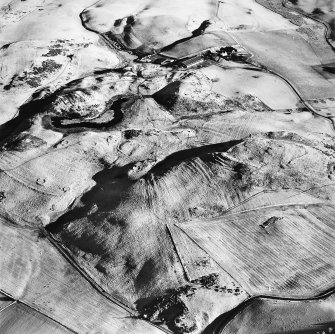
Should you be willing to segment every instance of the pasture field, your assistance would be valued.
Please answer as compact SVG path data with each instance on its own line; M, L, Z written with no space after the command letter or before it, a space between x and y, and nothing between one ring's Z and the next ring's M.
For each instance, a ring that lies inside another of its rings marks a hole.
M36 225L49 223L50 219L54 219L68 207L72 201L94 184L92 177L101 167L97 158L102 155L103 150L108 146L106 136L102 137L89 134L81 138L68 136L66 140L59 141L55 147L40 149L41 154L30 154L28 149L27 155L14 149L1 151L2 160L0 164L2 168L0 175L0 186L5 196L0 205L0 209L7 212L11 216L16 217L18 223ZM91 159L85 153L91 147L90 151ZM92 148L99 143L96 149Z
M290 87L281 79L271 74L254 70L238 69L223 69L220 67L213 65L200 70L201 72L207 76L213 81L211 89L215 93L221 94L230 98L237 98L237 97L250 94L258 98L272 109L290 109L295 108L299 105L300 100Z
M68 263L47 239L39 237L38 232L10 226L1 218L0 251L0 289L10 295L76 332L83 333L93 331L113 334L118 333L128 334L133 333L161 333L159 329L143 321L134 319L129 311L109 300L92 287L90 283L80 275L76 269Z
M267 199L268 203L299 205L303 202L317 203L334 197L330 188L333 184L330 166L333 160L331 149L313 135L307 139L292 133L281 132L253 136L241 142L228 143L195 147L172 154L152 167L145 177L135 180L129 180L126 169L116 167L103 171L95 176L96 185L82 199L82 207L75 209L61 221L54 224L57 239L67 246L85 269L93 275L96 280L105 284L112 293L123 296L128 302L133 303L138 299L148 298L155 294L163 294L165 289L173 288L183 280L180 266L171 241L165 227L176 223L182 228L182 222L197 218L206 222L210 218L222 216L229 209L264 191L280 193ZM188 240L183 234L177 234L176 249L191 278L199 274L192 274L193 266L188 254L183 257L183 249L189 247L193 248L193 243L186 247ZM264 230L249 219L243 227L251 229L251 235L244 233L248 238L255 239L264 237L267 242L272 240ZM227 270L217 257L222 251L216 252L208 249L210 242L198 240L185 231L223 270ZM290 231L296 232L295 226L304 219L292 213L294 220L292 224L290 216L280 224ZM225 234L231 242L250 245L242 240L236 240L227 232ZM283 286L284 293L302 293L306 291L286 291ZM235 250L243 258L245 249L241 246L243 250ZM293 197L297 191L310 193ZM124 281L125 274L133 277L128 281ZM91 211L98 206L102 212ZM220 236L222 232L216 231L214 236ZM306 256L306 250L302 248L302 256ZM327 278L325 274L320 289ZM211 233L209 227L204 233ZM144 239L140 231L145 231ZM232 273L227 269L228 273L236 279ZM281 287L286 281L278 283ZM310 194L319 198L315 200ZM203 229L199 227L199 235ZM291 193L286 189L293 189ZM275 236L276 240L282 236ZM317 284L312 282L314 288Z
M335 306L335 297L332 295L324 299L304 301L280 300L261 298L263 299L257 299L241 310L234 317L231 321L220 329L220 333L225 334L265 334L269 333L278 334L284 333L299 334L332 333L334 328Z
M177 226L173 224L169 226L169 230L177 251L179 257L183 266L185 272L187 276L190 281L198 279L200 277L209 275L215 273L221 273L221 276L225 274L222 270L205 251L198 246L191 238ZM227 283L234 280L226 274L226 276Z
M316 72L313 67L321 64L321 59L315 53L307 41L300 36L296 31L289 30L283 31L255 32L234 32L233 35L244 48L252 53L256 61L264 65L269 69L281 75L292 83L300 92L303 97L307 99L320 99L331 98L335 96L335 86Z
M142 0L138 2L116 0L112 1L101 0L86 9L83 14L83 21L88 28L98 32L105 32L110 31L115 35L121 37L123 43L128 47L132 49L141 48L147 51L154 49L160 49L175 42L180 39L192 36L191 32L199 28L202 22L215 16L217 4L209 0L198 2L188 0L184 2L163 0L152 2L148 0ZM137 20L132 20L135 16Z
M233 110L228 112L216 113L189 118L182 118L178 123L179 126L197 130L197 137L188 139L190 143L194 140L195 144L200 141L206 143L213 143L223 141L236 140L246 138L247 136L261 132L278 131L286 131L298 133L302 135L307 133L320 132L326 133L330 135L334 132L331 122L325 118L314 115L307 111L291 110L283 110L270 112L266 111L255 111L248 108L247 110Z
M93 33L87 30L83 27L78 19L78 13L91 3L87 0L80 3L73 1L62 1L58 3L51 1L47 3L41 0L33 0L29 5L19 0L10 1L4 0L2 4L0 12L3 19L1 23L1 41L40 40L74 39L84 41L97 41L98 37ZM37 10L42 8L45 10Z
M0 27L0 57L1 61L0 72L0 125L17 115L18 109L37 89L42 88L56 89L67 82L98 69L109 68L114 68L120 65L121 58L117 51L109 49L100 39L98 35L85 29L82 25L78 14L92 3L88 0L84 0L79 3L75 1L52 1L33 0L28 3L18 0L9 1L5 0L1 2L0 13L1 18Z
M215 219L193 221L179 226L198 244L248 292L252 295L267 295L285 297L304 297L313 296L332 287L334 276L334 256L335 250L333 240L335 234L334 227L330 220L325 221L321 215L335 213L334 207L315 206L312 212L316 211L318 216L312 215L309 208L289 207L278 209L267 209L223 216Z
M329 98L331 99L313 100L308 101L317 111L318 113L323 115L326 117L331 117L331 118L335 117L335 98Z
M262 6L254 0L247 0L242 2L238 2L233 0L226 0L218 2L218 11L217 16L223 22L225 30L232 31L236 30L251 31L263 31L287 29L294 29L296 25L294 25L280 15L269 10Z
M216 210L225 210L237 204L248 197L248 191L244 191L232 184L232 179L234 175L233 164L235 163L227 162L224 153L218 152L204 152L204 157L192 157L188 160L184 161L178 161L173 167L168 170L164 170L164 166L160 171L157 167L152 182L147 182L145 187L142 191L147 191L147 199L149 203L155 203L154 210L158 212L163 209L164 214L169 216L175 211L181 220L186 219L193 215L203 214L215 214ZM209 145L208 150L211 149Z
M32 309L21 303L15 302L4 310L0 312L0 332L3 334L44 334L48 333L57 334L69 334L74 332L68 330L64 327L52 320Z
M314 324L335 320L334 297L300 302L292 300L312 298L333 288L335 276L335 147L334 143L335 59L332 47L327 43L323 24L285 6L281 0L112 0L84 1L62 0L0 0L0 334L153 334L165 332L201 334L214 332L207 326L228 315L231 320L220 332L228 334L239 333L272 334L294 330L307 330ZM194 67L162 66L151 62L159 52L171 58L183 58L220 46L233 46L238 52L207 59ZM300 9L315 14L315 5L325 12L331 0L292 0Z

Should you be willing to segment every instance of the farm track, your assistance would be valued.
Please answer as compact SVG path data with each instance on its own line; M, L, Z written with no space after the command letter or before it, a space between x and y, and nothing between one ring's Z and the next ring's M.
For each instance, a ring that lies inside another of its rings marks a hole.
M7 308L12 306L14 304L18 302L14 300L12 302L5 306L1 308L0 309L0 313L7 309ZM5 294L3 291L2 294Z

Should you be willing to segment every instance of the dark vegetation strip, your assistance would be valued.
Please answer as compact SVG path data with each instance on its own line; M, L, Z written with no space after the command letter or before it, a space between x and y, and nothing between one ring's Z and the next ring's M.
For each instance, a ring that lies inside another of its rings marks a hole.
M179 252L176 244L173 238L172 232L171 231L167 223L166 225L167 231L171 240L176 253L180 263L183 269L185 277L188 282L190 282L193 280L190 277L186 268Z
M210 24L209 20L204 20L199 27L191 32L192 35L178 40L164 47L160 50L160 52L164 52L169 50L176 46L177 45L181 44L196 37L203 35L206 29Z
M87 129L100 129L106 131L111 127L121 122L123 118L122 105L124 102L128 101L128 98L120 98L113 102L110 108L114 113L113 117L110 121L100 123L96 122L83 121L76 123L62 123L66 120L72 120L65 117L51 117L50 121L52 125L56 128L67 129L76 128L80 128L84 130Z

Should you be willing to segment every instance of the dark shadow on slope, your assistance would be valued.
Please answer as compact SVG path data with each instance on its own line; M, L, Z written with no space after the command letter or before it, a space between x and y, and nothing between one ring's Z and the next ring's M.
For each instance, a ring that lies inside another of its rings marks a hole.
M56 221L47 225L46 229L51 233L55 234L60 233L65 226L72 221L89 216L92 218L89 220L93 222L101 220L106 213L114 210L128 195L129 188L137 181L128 178L128 172L134 165L133 163L120 167L107 168L97 174L92 178L97 184L83 196L77 206L63 215ZM175 166L187 160L197 157L201 157L204 159L210 159L209 154L217 152L224 152L233 146L241 142L241 139L228 142L193 148L176 152L170 155L160 162L150 170L145 178L149 178L153 174L156 176L162 175Z
M122 167L117 167L107 168L96 174L92 179L97 183L94 187L82 196L80 205L75 207L66 213L54 222L46 226L47 231L53 234L60 233L66 225L72 221L86 217L91 216L91 220L92 222L101 217L104 213L109 212L116 208L127 193L130 187L134 184L134 180L129 179L127 172L134 164L129 164Z
M179 92L181 84L181 82L179 81L175 81L167 85L160 90L156 92L152 95L153 99L160 105L164 107L169 110L172 109L175 104L176 104L179 97Z
M43 92L43 90L33 93L31 100L26 103L19 108L19 113L16 117L1 125L0 126L0 145L24 131L28 130L32 124L34 116L38 115L42 111L40 110L45 110L46 106L51 102L51 97L48 97L34 100L37 96Z
M14 300L12 299L11 298L6 296L2 296L1 298L0 296L0 301L3 302L10 302Z
M185 161L198 157L205 158L210 158L205 156L212 153L221 152L225 152L234 146L242 142L242 140L233 140L227 142L209 145L183 150L174 153L170 155L163 160L158 163L149 171L147 175L153 174L156 176L161 176L165 174L168 170L177 165Z
M185 42L193 38L201 35L205 32L206 28L210 25L210 21L208 20L204 20L199 27L193 31L192 30L192 35L188 37L180 39L166 46L161 49L161 52L163 52L167 51L171 49L177 45Z

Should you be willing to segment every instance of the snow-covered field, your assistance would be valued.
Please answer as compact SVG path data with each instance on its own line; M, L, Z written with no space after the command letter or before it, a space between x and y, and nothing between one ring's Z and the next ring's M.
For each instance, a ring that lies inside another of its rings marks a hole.
M334 2L298 0L283 5L281 0L98 0L0 0L0 334L75 333L85 334L224 333L274 333L283 330L306 331L332 319L334 312L333 282L335 277L334 248L335 132L334 128L335 102L335 53L326 38L324 23L334 14Z

